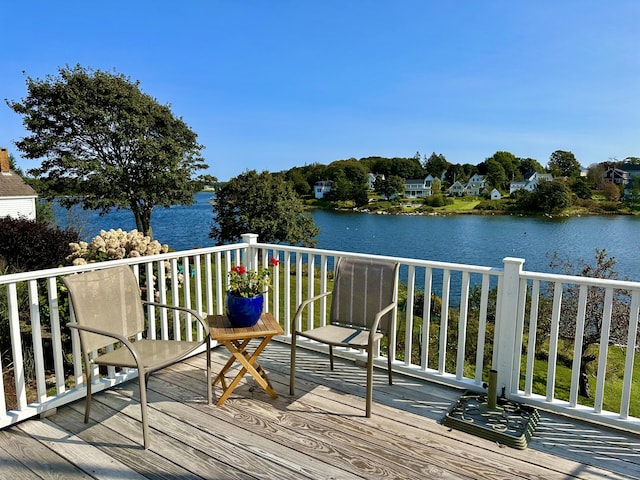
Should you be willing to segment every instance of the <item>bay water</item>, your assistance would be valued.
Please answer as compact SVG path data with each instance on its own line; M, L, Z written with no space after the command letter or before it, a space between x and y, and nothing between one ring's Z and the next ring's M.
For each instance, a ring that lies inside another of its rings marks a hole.
M501 268L503 257L525 258L524 270L552 272L549 255L556 251L561 258L573 261L581 259L593 263L595 248L606 249L608 254L616 258L619 277L640 282L640 218L632 216L535 217L496 215L412 216L406 215L384 215L314 210L310 212L320 229L317 244L318 248L467 264ZM176 250L185 250L197 247L215 246L215 242L209 236L213 220L210 192L196 193L194 205L154 209L152 220L154 238ZM54 211L62 227L69 224L79 228L83 239L89 240L103 230L122 228L127 231L136 228L133 216L129 210L113 210L105 216L99 216L96 212L77 209L70 213L56 205Z

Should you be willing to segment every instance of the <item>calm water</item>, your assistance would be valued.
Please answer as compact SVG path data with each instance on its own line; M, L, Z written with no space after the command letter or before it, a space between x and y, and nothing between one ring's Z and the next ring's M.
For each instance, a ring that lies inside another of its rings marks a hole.
M312 213L316 224L321 228L317 247L322 248L496 267L502 267L502 258L510 256L525 258L525 270L550 272L548 254L557 251L563 258L593 260L595 248L606 248L608 253L618 259L617 271L632 280L640 280L640 255L636 254L640 234L640 218L624 216L583 217L554 219L511 216L404 216L339 213L317 210ZM213 246L214 242L208 236L212 221L212 209L209 203L210 194L199 193L192 207L155 208L151 222L155 238L177 250ZM136 227L130 211L114 211L102 217L92 212L82 212L74 216L66 216L63 209L56 209L62 225L70 222L82 226L82 237L89 240L102 229L119 228L130 230Z

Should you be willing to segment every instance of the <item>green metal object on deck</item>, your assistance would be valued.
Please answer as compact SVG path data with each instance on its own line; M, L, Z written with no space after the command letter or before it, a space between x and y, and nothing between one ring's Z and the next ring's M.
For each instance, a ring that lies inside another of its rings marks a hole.
M448 410L442 423L446 426L518 449L526 449L536 427L539 419L538 411L532 407L515 403L503 398L497 398L495 402L487 402L487 395L465 392Z

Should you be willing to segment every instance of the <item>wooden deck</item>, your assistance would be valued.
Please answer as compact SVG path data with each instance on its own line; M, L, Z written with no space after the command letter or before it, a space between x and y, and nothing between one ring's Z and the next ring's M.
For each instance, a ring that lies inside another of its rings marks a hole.
M386 384L386 372L376 371L373 417L364 418L364 370L351 362L337 360L336 371L329 375L327 357L306 351L300 351L296 396L288 396L289 346L271 342L260 359L280 397L272 400L252 379L245 380L221 408L206 403L205 364L204 355L154 374L148 382L151 448L143 451L137 384L131 383L95 395L91 423L83 424L84 401L79 401L44 419L29 420L0 431L0 478L13 480L34 478L161 479L331 479L512 479L517 478L558 479L640 478L640 437L581 423L544 412L528 449L517 450L446 427L439 423L450 404L460 395L458 391L396 374L393 387ZM227 351L220 346L212 351L217 371L227 358Z

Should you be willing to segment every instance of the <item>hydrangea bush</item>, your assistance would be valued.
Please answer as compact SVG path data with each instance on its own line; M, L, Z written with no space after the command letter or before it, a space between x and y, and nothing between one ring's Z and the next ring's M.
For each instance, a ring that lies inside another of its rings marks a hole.
M100 234L92 239L90 243L81 241L77 243L70 243L71 254L65 258L74 265L80 265L97 262L127 258L152 255L168 252L168 245L163 245L140 232L135 229L127 233L121 229L112 229L108 231L101 230Z

